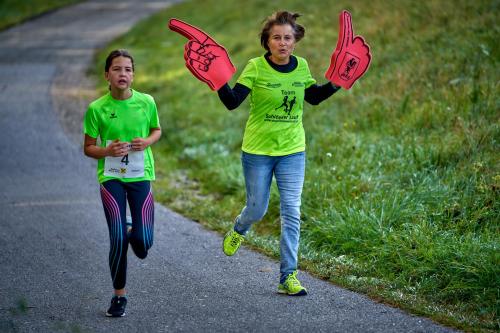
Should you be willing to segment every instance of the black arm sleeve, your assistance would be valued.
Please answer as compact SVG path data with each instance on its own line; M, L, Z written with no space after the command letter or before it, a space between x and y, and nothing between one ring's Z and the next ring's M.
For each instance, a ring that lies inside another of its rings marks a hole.
M317 105L323 101L328 98L340 89L340 87L334 86L331 82L327 82L326 84L319 86L315 84L306 89L304 98L308 103L313 105Z
M251 90L247 87L241 84L237 83L232 90L227 83L219 89L218 92L219 97L228 110L232 110L236 108L243 102L250 92Z

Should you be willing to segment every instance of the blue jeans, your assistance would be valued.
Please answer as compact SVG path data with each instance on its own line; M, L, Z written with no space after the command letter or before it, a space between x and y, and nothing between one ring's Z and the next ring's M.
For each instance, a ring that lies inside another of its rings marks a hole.
M301 152L283 156L274 156L258 155L242 152L242 163L246 186L246 205L236 219L234 230L240 234L245 235L253 223L260 221L267 211L270 195L270 189L273 173L275 177L280 196L281 234L280 245L280 283L283 283L286 277L297 269L297 260L300 232L300 217L301 195L304 181L305 169L305 152Z

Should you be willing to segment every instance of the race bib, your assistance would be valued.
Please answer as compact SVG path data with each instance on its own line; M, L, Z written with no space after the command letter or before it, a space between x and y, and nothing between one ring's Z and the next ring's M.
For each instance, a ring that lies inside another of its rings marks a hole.
M144 176L144 151L131 151L131 144L128 145L129 151L127 155L120 157L113 157L109 156L105 158L104 171L104 175L106 176L122 178L138 178ZM113 141L108 140L106 145L108 145Z

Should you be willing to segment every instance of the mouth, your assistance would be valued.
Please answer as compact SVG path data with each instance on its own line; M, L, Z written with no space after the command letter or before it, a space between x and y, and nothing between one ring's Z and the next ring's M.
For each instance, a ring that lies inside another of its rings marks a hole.
M127 80L122 79L117 82L120 84L128 84Z

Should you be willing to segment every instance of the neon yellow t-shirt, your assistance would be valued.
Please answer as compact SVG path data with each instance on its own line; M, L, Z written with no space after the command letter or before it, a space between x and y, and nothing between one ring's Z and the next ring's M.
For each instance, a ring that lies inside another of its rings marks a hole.
M132 96L125 100L116 100L109 93L90 103L84 119L83 133L93 138L100 138L100 146L105 147L112 141L117 139L124 142L130 142L135 138L140 137L145 138L149 136L151 129L160 127L156 105L152 96L132 90ZM111 179L118 179L124 182L151 180L155 179L154 161L151 147L147 147L143 152L130 152L127 156L118 158L103 158L98 160L97 171L97 177L100 184Z
M306 60L300 57L296 57L298 62L297 68L288 73L281 73L271 67L263 55L250 60L240 76L237 82L251 89L250 98L250 113L246 125L242 147L243 152L261 155L276 156L281 156L303 151L305 150L305 135L302 122L304 95L304 90L316 82L312 77Z

